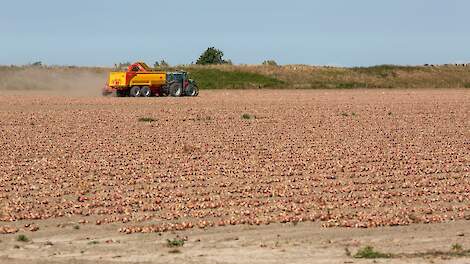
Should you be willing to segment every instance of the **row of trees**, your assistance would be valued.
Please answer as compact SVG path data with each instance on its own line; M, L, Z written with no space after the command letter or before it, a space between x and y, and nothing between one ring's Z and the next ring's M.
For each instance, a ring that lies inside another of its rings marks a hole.
M229 59L224 59L224 52L214 47L209 47L202 53L198 59L195 64L200 65L210 65L227 64L231 65L232 61ZM155 62L153 66L156 68L165 67L171 66L165 60L161 60ZM277 66L278 64L273 60L267 60L262 63L264 65ZM120 68L127 67L131 62L125 62L123 63L115 64L115 68Z

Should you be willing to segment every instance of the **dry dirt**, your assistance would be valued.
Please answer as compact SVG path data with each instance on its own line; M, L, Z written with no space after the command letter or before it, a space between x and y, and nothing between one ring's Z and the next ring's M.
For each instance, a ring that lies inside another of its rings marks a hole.
M370 245L386 252L401 253L447 250L456 242L469 247L470 189L470 90L336 90L332 91L264 90L260 91L203 91L198 98L120 98L7 95L0 98L0 233L11 233L0 236L0 259L13 263L33 262L83 263L108 262L278 263L333 262L340 263L363 262L345 255L345 247L354 253L361 246ZM417 258L401 257L378 262L466 262L463 258ZM179 253L169 253L164 239L178 236L189 238ZM14 241L20 233L32 238L31 242ZM155 121L138 121L144 117Z

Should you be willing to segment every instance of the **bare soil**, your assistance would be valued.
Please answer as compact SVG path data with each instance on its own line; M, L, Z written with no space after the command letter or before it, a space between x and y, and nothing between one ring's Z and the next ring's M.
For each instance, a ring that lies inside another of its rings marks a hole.
M41 229L34 233L26 232L29 242L16 241L17 235L2 235L0 245L0 263L11 263L16 264L29 263L78 263L82 264L101 263L253 263L406 263L469 263L470 258L465 258L433 255L432 251L452 252L452 245L459 244L465 247L470 245L469 221L425 225L417 224L411 226L385 227L365 229L349 228L324 228L318 223L307 222L296 224L274 224L266 226L242 226L216 227L204 230L197 229L175 232L136 234L126 235L115 231L121 224L113 224L101 226L91 225L80 225L80 229L74 229L77 223L76 218L40 221ZM420 257L399 256L391 259L358 259L348 255L348 250L352 255L365 246L372 246L380 252L402 254L427 253ZM172 248L168 246L167 239L185 239L183 247ZM62 227L56 227L60 223Z
M470 90L431 90L292 90L202 91L198 98L123 98L77 97L13 94L0 97L0 234L0 260L9 263L85 263L106 262L283 263L318 262L353 263L369 262L347 256L345 248L354 254L361 246L370 245L381 251L395 254L447 250L455 243L470 247L468 230L470 213ZM400 257L377 261L386 263L445 262L466 263L464 258L427 256L418 258ZM166 246L166 238L188 238L184 246L175 250ZM31 241L22 243L14 239L24 233Z

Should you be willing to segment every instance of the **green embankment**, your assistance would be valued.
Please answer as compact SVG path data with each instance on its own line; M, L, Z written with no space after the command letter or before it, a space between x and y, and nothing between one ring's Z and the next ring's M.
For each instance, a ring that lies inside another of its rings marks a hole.
M458 66L441 66L437 67L384 65L369 67L342 68L338 67L318 67L301 65L271 66L257 65L251 66L245 65L239 66L222 65L218 66L207 66L189 67L183 68L190 72L192 77L197 81L202 89L231 89L254 88L285 88L308 89L343 89L366 88L470 88L470 67Z
M273 77L251 72L237 71L223 71L218 69L202 68L187 69L190 71L191 78L195 79L200 87L204 89L239 89L262 88L272 88L285 86L286 83Z
M171 71L178 69L189 71L191 78L196 80L201 89L253 89L264 88L287 89L343 89L368 88L470 88L470 66L457 66L453 65L432 67L428 66L408 66L382 65L370 67L356 67L352 68L336 67L322 67L303 65L272 66L268 65L211 65L207 66L193 65L187 65L161 69ZM109 68L64 66L44 66L40 67L24 66L0 66L0 89L27 89L46 90L51 87L64 86L76 88L73 84L93 83L91 84L98 86L106 83L106 73L113 70Z

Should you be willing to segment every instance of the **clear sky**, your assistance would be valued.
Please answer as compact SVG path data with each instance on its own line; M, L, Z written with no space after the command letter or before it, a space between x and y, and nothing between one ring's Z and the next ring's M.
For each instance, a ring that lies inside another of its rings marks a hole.
M171 64L184 64L196 61L201 52L209 46L214 46L224 51L225 57L237 64L255 64L267 59L273 59L282 64L340 65L345 66L385 64L409 64L470 62L470 0L293 0L289 1L267 0L184 0L174 1L126 0L81 0L77 1L55 0L1 0L0 21L0 64L25 64L40 60L47 64L74 65L112 65L117 62L143 60L152 63L163 58Z

